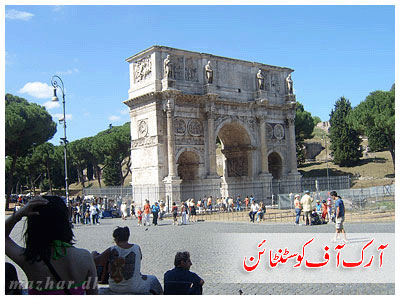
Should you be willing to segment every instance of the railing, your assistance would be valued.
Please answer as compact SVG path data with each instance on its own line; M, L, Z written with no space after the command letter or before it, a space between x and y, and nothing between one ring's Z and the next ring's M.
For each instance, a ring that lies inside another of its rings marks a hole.
M213 196L214 204L217 198L230 196L235 199L240 194L242 201L247 196L253 195L256 200L272 205L277 201L277 195L291 192L295 193L299 193L305 190L314 191L320 190L323 187L328 186L332 189L340 190L350 188L351 181L348 176L329 177L329 183L327 178L302 178L298 180L273 180L268 184L256 181L223 183L215 184L201 184L194 182L183 182L180 186L169 192L169 194L180 195L175 199L166 199L167 190L164 186L152 185L136 185L133 187L119 187L83 188L83 194L87 196L90 195L105 198L117 200L117 202L124 200L129 202L133 200L140 205L147 199L152 203L163 199L169 207L173 200L178 203L193 197L196 201L205 197Z

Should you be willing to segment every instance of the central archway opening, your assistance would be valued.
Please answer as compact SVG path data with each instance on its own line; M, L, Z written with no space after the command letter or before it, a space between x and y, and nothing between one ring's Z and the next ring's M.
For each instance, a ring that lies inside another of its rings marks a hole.
M250 137L245 128L240 123L235 122L224 125L220 130L217 135L221 143L220 151L222 158L222 164L223 168L218 170L219 175L228 178L241 177L250 175L250 160L249 156L251 148L251 142Z

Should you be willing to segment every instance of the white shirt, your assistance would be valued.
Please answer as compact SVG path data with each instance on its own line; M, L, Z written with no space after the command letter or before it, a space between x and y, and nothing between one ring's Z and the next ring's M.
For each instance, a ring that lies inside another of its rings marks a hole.
M252 205L251 203L251 211L253 212L257 212L259 208L258 204L257 203L253 203Z

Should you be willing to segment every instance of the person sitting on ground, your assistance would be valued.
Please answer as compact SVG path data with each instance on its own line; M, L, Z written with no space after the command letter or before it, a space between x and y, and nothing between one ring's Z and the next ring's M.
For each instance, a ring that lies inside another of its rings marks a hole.
M165 295L202 295L202 287L204 284L204 280L199 277L196 273L189 271L192 264L190 257L190 253L186 251L184 252L178 252L176 253L174 262L175 268L168 271L164 274L164 289Z
M316 208L315 207L311 213L311 225L318 225L322 224L321 219L320 220L319 215Z
M130 232L128 227L117 227L112 234L116 245L109 248L100 254L97 252L92 252L93 258L97 266L101 266L106 267L107 263L109 263L110 269L109 287L112 292L123 294L145 294L149 293L158 295L163 293L162 287L155 275L143 275L140 273L141 267L142 253L140 248L138 245L129 243Z
M41 197L37 196L31 200L23 207L5 221L5 254L23 269L30 283L28 293L32 295L44 295L49 294L53 295L72 294L98 294L96 267L88 250L76 248L72 245L74 235L69 220L68 209L61 197L55 196L47 196ZM21 247L11 239L10 234L14 226L24 217L26 217L25 248Z

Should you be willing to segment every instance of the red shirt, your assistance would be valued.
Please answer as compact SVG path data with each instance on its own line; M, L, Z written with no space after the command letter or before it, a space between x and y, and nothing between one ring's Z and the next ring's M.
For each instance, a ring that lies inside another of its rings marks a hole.
M144 212L145 214L149 214L150 212L150 205L146 203L144 206Z

